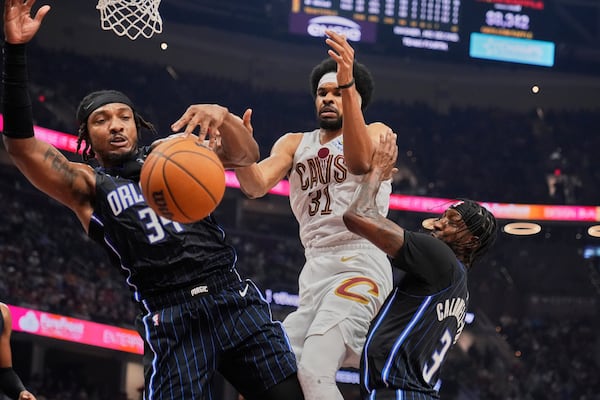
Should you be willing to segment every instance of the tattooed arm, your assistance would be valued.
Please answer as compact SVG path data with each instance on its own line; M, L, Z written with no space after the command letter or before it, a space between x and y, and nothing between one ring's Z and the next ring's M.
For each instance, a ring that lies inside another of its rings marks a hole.
M44 18L50 9L49 5L42 6L33 14L32 7L36 1L5 0L3 17L5 40L3 51L2 96L2 111L4 115L4 123L3 138L6 149L14 163L33 185L53 198L72 209L77 215L86 230L92 212L91 199L95 189L95 174L91 167L84 164L71 162L54 147L34 137L32 107L28 89L26 45L36 34Z
M91 199L95 191L95 173L89 165L70 161L54 147L45 142L38 140L34 137L24 139L22 138L16 139L4 136L4 144L13 162L31 183L37 188L74 211L85 229L87 229L92 211Z

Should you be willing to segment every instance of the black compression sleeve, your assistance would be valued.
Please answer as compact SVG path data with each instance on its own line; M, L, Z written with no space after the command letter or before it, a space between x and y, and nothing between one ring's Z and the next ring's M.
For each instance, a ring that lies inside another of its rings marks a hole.
M12 399L18 400L20 393L26 389L23 384L21 380L12 368L0 368L0 390L1 390Z
M28 88L25 44L15 44L5 43L3 49L3 54L4 68L2 78L2 87L3 91L2 102L2 106L4 118L4 135L13 138L28 138L34 136L33 123L32 106Z

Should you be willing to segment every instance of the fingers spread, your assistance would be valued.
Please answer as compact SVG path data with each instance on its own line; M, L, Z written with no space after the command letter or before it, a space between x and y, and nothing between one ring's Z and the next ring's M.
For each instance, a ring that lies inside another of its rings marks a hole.
M170 127L175 131L180 129L185 126L185 133L190 134L194 132L198 128L200 140L204 140L207 134L210 135L218 129L224 121L228 111L225 107L209 104L199 104L190 106L179 120L178 120Z

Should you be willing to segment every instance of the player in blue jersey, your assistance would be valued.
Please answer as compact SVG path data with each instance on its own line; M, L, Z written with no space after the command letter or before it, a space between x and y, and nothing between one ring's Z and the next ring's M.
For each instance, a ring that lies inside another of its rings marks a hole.
M80 102L76 116L79 123L79 141L84 159L95 159L101 166L93 169L88 163L71 162L53 146L34 137L32 111L27 82L26 44L33 38L50 8L44 5L31 17L32 0L6 0L4 11L4 69L2 78L4 125L3 138L6 150L17 167L36 187L72 210L89 236L105 248L114 264L122 272L135 300L141 309L138 328L145 345L144 359L145 381L144 399L153 400L185 399L189 400L212 399L213 376L219 371L246 399L304 399L296 373L296 360L281 325L272 320L269 306L252 281L241 279L236 268L237 254L212 214L198 222L182 224L159 217L145 202L139 184L139 174L148 150L139 146L141 130L154 128L140 116L129 98L119 91L102 90L91 93ZM199 140L218 140L216 151L224 165L229 168L248 165L259 159L258 146L241 119L220 105L193 105L173 125L173 131L189 134L200 126Z
M463 330L468 303L467 272L475 260L489 249L497 235L497 224L494 216L485 208L473 201L465 199L452 204L433 224L431 234L412 232L399 226L379 213L375 199L380 182L389 179L392 174L397 155L396 139L394 134L389 133L383 136L373 158L371 171L366 175L351 205L344 215L344 221L349 230L371 241L391 257L393 266L405 272L403 279L397 284L372 322L367 337L361 360L361 388L365 399L386 399L419 400L439 398L438 387L441 367L448 352Z

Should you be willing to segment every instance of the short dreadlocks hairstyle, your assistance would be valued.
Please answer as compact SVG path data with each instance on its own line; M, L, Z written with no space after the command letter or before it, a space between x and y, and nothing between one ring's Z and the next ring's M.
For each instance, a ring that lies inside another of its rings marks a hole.
M82 145L84 146L81 153L83 160L87 161L94 158L95 154L91 146L91 142L87 125L87 121L92 112L105 104L114 103L122 103L128 105L133 110L135 123L136 124L138 141L141 140L141 132L142 128L150 130L153 134L157 133L153 125L145 120L135 109L132 102L127 96L120 92L115 90L99 90L91 93L85 96L81 101L77 109L76 116L79 125L76 152L79 153Z
M478 245L469 256L468 262L471 264L482 255L486 253L496 240L498 231L496 218L489 210L476 202L468 199L459 199L459 201L450 207L458 212L461 216L467 228L474 236L478 237Z
M374 89L374 80L368 68L364 65L354 60L353 69L353 76L355 80L356 88L362 99L361 109L364 111L371 102ZM327 58L314 67L310 75L310 85L313 98L315 98L318 87L318 84L322 76L329 72L337 72L337 62L331 58Z

